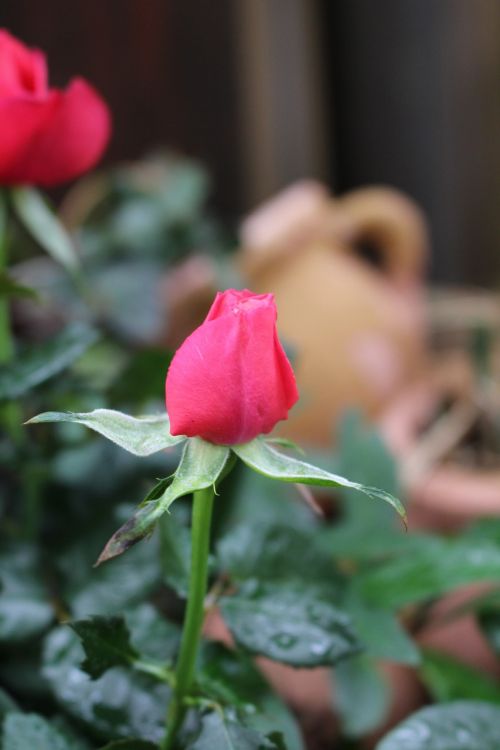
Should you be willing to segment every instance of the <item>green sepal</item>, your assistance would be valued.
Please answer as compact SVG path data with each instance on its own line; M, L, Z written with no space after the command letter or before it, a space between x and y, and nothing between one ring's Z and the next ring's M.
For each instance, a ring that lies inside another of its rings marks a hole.
M80 263L74 244L68 232L50 208L41 194L36 189L24 187L20 188L14 188L9 191L13 208L19 220L23 226L38 244L55 260L71 272L78 270Z
M118 411L106 409L98 409L87 413L57 412L45 412L30 419L26 424L34 424L50 422L70 422L83 425L97 432L127 451L137 456L148 456L183 442L186 438L182 436L171 436L170 431L170 423L166 413L139 417L133 417Z
M324 470L296 458L280 453L260 436L250 442L231 447L235 454L248 466L254 470L272 479L287 482L306 484L329 487L342 487L356 490L365 494L374 499L380 499L390 504L400 515L405 521L406 512L401 502L395 497L386 491L361 484Z
M119 555L152 532L157 521L177 498L214 485L221 477L230 457L230 451L228 447L214 445L199 438L187 439L180 462L172 479L163 493L140 508L111 538L106 545L98 560L97 565Z

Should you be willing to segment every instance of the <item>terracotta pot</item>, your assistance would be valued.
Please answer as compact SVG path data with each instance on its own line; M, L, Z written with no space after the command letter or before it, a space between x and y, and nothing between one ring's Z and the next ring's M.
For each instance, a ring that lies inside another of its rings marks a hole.
M379 426L390 448L399 461L401 478L407 495L411 527L445 531L459 528L476 518L500 514L500 469L466 465L457 459L449 458L448 454L457 447L473 426L480 415L482 407L474 393L473 375L470 364L464 355L446 358L446 365L437 367L417 384L408 389L395 399L379 420ZM432 420L440 410L441 404L452 403L447 412L432 427Z
M390 398L422 369L425 357L421 277L427 250L427 232L421 213L411 201L395 191L384 188L366 188L332 200L321 185L307 182L293 186L251 215L242 225L239 263L250 287L257 292L274 292L278 303L280 332L295 354L294 366L302 399L282 429L286 436L319 445L330 443L335 421L345 408L354 405L373 417L386 406ZM376 267L360 255L358 248L367 245L379 255L380 267Z

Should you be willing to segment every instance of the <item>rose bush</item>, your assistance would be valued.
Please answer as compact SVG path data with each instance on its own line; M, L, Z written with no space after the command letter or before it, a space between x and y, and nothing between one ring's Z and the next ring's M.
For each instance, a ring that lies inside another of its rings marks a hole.
M247 290L239 291L231 289L218 294L203 324L189 336L175 354L166 378L166 400L172 435L197 436L216 444L229 445L247 442L260 434L268 434L279 421L287 418L288 412L298 399L298 392L292 368L279 341L276 329L277 312L273 294L256 295Z
M50 186L72 179L93 167L102 154L110 135L110 115L106 103L87 82L80 78L73 79L65 90L49 88L46 60L42 51L29 49L5 30L0 30L0 185L35 185Z

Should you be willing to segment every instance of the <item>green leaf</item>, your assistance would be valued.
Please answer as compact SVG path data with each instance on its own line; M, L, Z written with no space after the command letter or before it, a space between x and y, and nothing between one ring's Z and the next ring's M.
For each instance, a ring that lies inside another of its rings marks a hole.
M205 642L201 650L200 659L201 663L197 678L197 683L203 695L221 704L235 707L244 711L247 725L256 729L265 735L276 729L284 735L287 750L304 750L304 745L299 727L291 712L265 681L249 656L239 651L231 650L219 643ZM255 707L256 711L249 711L249 706Z
M360 655L344 661L335 667L334 676L334 684L335 706L340 714L342 725L342 733L349 737L358 738L378 728L384 720L390 707L391 693L386 680L372 659L364 655Z
M82 669L94 679L99 677L113 666L128 666L139 658L139 654L130 642L130 634L123 617L119 616L108 617L98 616L86 619L67 623L79 637L85 652L86 658L82 664Z
M47 412L38 415L29 420L26 424L34 424L50 422L68 422L80 424L100 434L127 451L137 456L148 456L171 447L185 440L182 436L170 436L170 423L166 414L137 417L132 417L118 411L103 409L96 409L89 413L56 412Z
M402 555L372 568L357 577L356 586L362 596L384 608L398 608L405 605L426 600L466 584L481 581L496 581L500 575L500 545L487 541L478 545L477 539L461 538L451 540L427 537L419 539L419 544L411 546L407 555Z
M500 746L500 708L490 704L472 701L458 701L450 703L427 707L417 712L397 726L377 744L376 750L497 750Z
M168 686L150 677L122 667L113 667L94 681L82 670L81 665L84 653L78 638L69 628L63 626L53 630L45 642L43 674L57 702L67 714L90 729L105 741L134 737L158 743L164 734L165 713L171 693ZM162 639L163 645L162 659L172 656L178 642L178 633L174 642L168 634L170 625L157 616L143 622L140 630L136 629L137 621L133 622L135 613L127 614L126 619L132 634L132 644L142 652L150 653L153 658L159 655ZM166 636L161 634L159 630L166 630Z
M191 559L191 539L189 529L180 523L174 511L163 516L159 524L160 548L162 567L165 583L174 589L177 594L182 597L187 597Z
M79 268L80 264L73 242L66 230L52 211L38 191L31 188L15 188L10 190L13 207L21 223L28 231L36 242L55 260L72 273Z
M19 711L19 709L16 703L11 697L4 689L0 687L0 723L2 722L4 717L9 713Z
M333 487L341 487L353 489L363 493L374 499L381 499L390 504L405 519L406 513L400 501L388 492L363 485L278 452L260 437L245 444L233 447L235 454L248 466L258 472L270 478L281 481Z
M226 713L212 712L203 716L201 731L197 738L187 746L185 750L282 750L283 746L264 736L253 729L243 725L234 718Z
M135 605L147 598L161 583L161 569L159 563L159 555L158 540L153 539L148 543L131 550L129 554L116 560L112 564L94 569L90 558L93 548L87 553L88 538L84 538L81 545L72 546L60 560L60 568L64 573L65 584L64 589L64 598L70 606L73 617L80 619L95 614L109 615L122 613L125 608Z
M320 580L327 582L332 594L338 587L339 580L334 565L333 557L315 544L316 534L315 529L298 529L277 524L255 521L245 522L233 529L220 540L217 547L218 566L225 572L229 573L232 579L240 581L250 578L257 578L270 581L285 580L292 578L309 581L313 571L315 585Z
M31 389L43 383L66 369L72 364L92 345L98 340L99 336L97 330L83 323L71 323L61 332L52 339L37 346L33 346L11 363L0 368L0 400L9 400L21 397Z
M47 629L54 617L54 613L47 592L40 575L40 561L32 548L18 545L4 551L0 556L0 643L12 643L23 642L36 637Z
M500 704L500 689L492 679L480 671L458 661L444 653L426 649L423 654L423 661L420 671L421 678L434 699L440 702L447 702L460 699L483 701Z
M135 515L120 528L111 538L106 545L97 562L98 565L105 561L121 554L142 539L150 534L159 518L168 510L170 506L177 498L201 489L214 485L222 474L230 457L230 452L229 448L212 444L197 438L192 438L187 441L179 464L172 481L166 488L162 495L139 508Z
M38 295L36 291L30 287L19 284L17 281L4 271L0 271L0 297L22 297L36 299ZM0 233L1 231L1 225L0 227Z
M379 659L415 666L420 663L420 653L417 646L406 632L395 614L390 611L376 607L363 601L354 594L349 594L342 602L342 606L351 618L356 632L368 654Z
M38 750L77 750L77 745L72 742L41 716L34 714L11 713L4 719L2 738L2 750L26 750L30 748Z
M128 739L126 740L122 740L114 741L101 748L100 750L158 750L159 745L138 739Z
M311 586L300 585L283 582L262 584L255 580L248 580L232 597L224 597L221 601L222 614L237 643L250 653L266 656L271 659L298 667L313 667L323 665L333 665L344 658L359 652L362 647L352 628L351 619Z

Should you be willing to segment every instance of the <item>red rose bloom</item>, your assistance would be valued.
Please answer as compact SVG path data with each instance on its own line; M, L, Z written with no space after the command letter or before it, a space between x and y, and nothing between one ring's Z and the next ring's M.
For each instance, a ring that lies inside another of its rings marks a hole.
M286 419L289 410L299 398L293 371L280 343L276 329L277 312L273 294L256 295L249 291L228 290L218 294L203 324L188 337L177 351L171 363L166 380L166 400L172 435L198 436L213 443L225 445L244 443L263 433L269 433L278 421Z
M108 141L110 132L110 115L106 104L93 88L81 78L74 79L64 91L48 88L46 59L42 52L28 49L6 31L0 29L0 185L34 184L48 186L70 180L93 167L100 157Z

